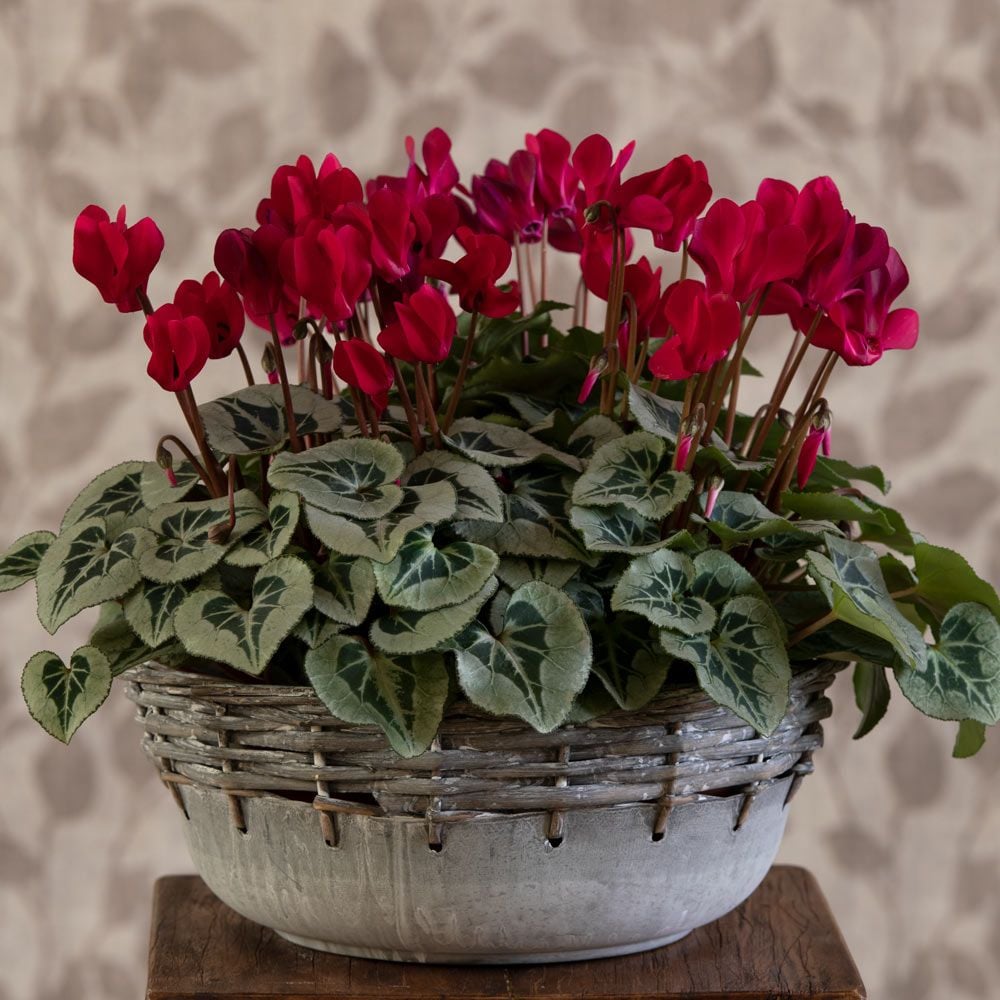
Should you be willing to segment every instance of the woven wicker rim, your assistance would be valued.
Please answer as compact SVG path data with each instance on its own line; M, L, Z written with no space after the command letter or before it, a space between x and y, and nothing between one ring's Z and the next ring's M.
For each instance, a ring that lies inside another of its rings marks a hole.
M191 785L217 790L227 796L233 824L246 831L242 797L278 795L310 801L317 811L326 841L335 846L339 839L336 816L346 814L420 820L427 824L429 845L439 849L445 825L497 814L548 813L547 836L554 842L561 839L564 816L571 810L657 803L651 836L661 839L674 806L712 796L742 796L735 827L741 827L760 788L791 776L789 800L812 767L812 755L822 744L821 720L830 715L831 704L824 694L838 667L826 661L795 671L788 712L774 733L766 738L695 686L671 688L639 711L621 711L542 734L518 720L494 717L465 702L451 706L429 751L415 758L399 758L376 726L348 724L332 716L311 688L237 683L149 664L127 672L127 695L138 707L138 718L144 728L143 746L186 815L180 786Z

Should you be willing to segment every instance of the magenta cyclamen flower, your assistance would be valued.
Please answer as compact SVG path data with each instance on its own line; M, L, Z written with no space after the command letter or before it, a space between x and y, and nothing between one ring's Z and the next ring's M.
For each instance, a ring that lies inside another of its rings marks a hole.
M800 490L805 488L814 470L820 451L826 456L830 456L831 433L828 420L822 420L819 426L815 426L810 429L800 451L797 463L796 474L797 484Z
M495 159L488 162L484 175L473 177L472 194L477 220L484 230L497 234L510 242L533 243L541 239L543 228L543 216L536 203L535 194L537 162L533 153L522 150L515 153L507 165Z

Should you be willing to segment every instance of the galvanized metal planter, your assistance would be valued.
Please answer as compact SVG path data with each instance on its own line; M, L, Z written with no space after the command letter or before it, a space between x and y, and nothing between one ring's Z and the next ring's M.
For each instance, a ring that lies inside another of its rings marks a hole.
M617 713L545 734L461 704L447 714L433 750L415 759L399 758L375 728L348 725L331 717L311 689L239 684L148 666L131 671L128 689L144 727L143 744L184 813L186 835L197 870L217 895L235 910L303 945L358 956L422 962L477 963L565 961L639 951L665 944L733 909L758 886L778 850L790 799L822 741L820 722L831 710L824 693L835 671L831 665L818 665L795 674L789 712L775 733L765 738L695 688L672 689L641 711Z

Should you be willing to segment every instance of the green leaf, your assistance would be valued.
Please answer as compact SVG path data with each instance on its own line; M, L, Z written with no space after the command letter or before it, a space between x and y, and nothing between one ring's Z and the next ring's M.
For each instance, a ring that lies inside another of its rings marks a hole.
M401 487L396 484L404 469L404 460L399 450L392 445L382 441L361 438L334 441L299 454L284 451L273 459L267 478L273 487L297 493L311 507L361 520L374 520L388 514L398 506L403 496Z
M706 600L690 595L690 587L695 575L695 564L687 555L664 548L634 559L622 575L612 594L611 606L614 611L628 611L641 615L655 625L691 635L710 631L717 620L715 610Z
M960 603L951 608L942 619L939 642L928 651L926 670L901 669L897 673L898 683L905 696L923 713L934 718L959 721L969 719L991 725L1000 721L1000 624L990 610L978 604Z
M443 481L449 482L455 489L457 493L455 519L500 522L504 520L503 494L494 478L481 466L457 455L441 450L426 451L408 464L404 472L402 481L404 485L414 486Z
M573 561L541 558L537 559L522 559L507 557L500 559L495 573L503 583L512 589L534 580L540 580L558 588L564 587L580 571L580 563Z
M233 455L275 452L282 448L288 439L282 387L276 384L248 387L200 406L199 411L210 443L220 454ZM290 390L298 435L333 432L340 428L342 420L340 407L305 386L291 385Z
M773 512L752 494L732 491L721 491L711 518L704 519L705 526L725 543L735 544L780 534L811 537L824 533L840 533L834 524L824 521L797 520L793 522Z
M334 636L321 646L308 652L305 663L306 672L317 694L333 715L347 723L378 726L382 729L393 749L403 757L413 757L425 751L437 733L448 692L448 675L443 656L435 652L413 657L390 657L368 651L360 640L345 636Z
M154 648L174 637L174 615L182 602L192 593L196 586L196 582L188 581L177 583L156 583L144 580L124 601L124 615L130 627L148 647Z
M10 591L35 578L42 558L56 537L51 531L36 531L24 535L14 541L0 556L0 592Z
M504 497L506 520L502 525L463 521L453 524L455 531L466 540L485 545L502 555L525 556L576 561L592 561L590 556L580 542L567 517L568 492L565 476L560 472L533 470L516 475L513 487Z
M575 579L564 585L561 589L576 605L587 622L601 621L605 618L607 611L604 597L597 588L579 579Z
M888 708L891 692L886 676L885 667L879 664L860 661L855 664L853 675L853 683L856 704L862 714L853 738L859 739L868 734L884 716Z
M908 667L923 671L928 654L921 634L899 611L889 594L875 553L865 545L827 535L829 558L818 552L811 552L806 555L810 572L838 619L888 641Z
M105 656L113 677L117 677L126 670L163 653L166 647L161 644L155 650L138 636L127 621L120 605L114 601L102 606L97 624L91 633L89 643Z
M570 522L582 535L586 549L593 553L617 553L642 554L669 545L668 540L660 538L660 523L646 518L624 505L616 505L602 508L573 506L570 512Z
M716 549L710 549L695 555L694 560L694 575L691 582L690 591L692 595L705 601L718 612L732 597L743 596L753 596L766 600L765 592L754 576L729 555Z
M369 638L375 646L390 655L415 654L441 648L472 622L487 601L496 593L498 586L496 578L492 576L478 592L468 599L460 603L428 612L404 610L393 610L373 622L369 631Z
M586 470L575 483L571 501L577 505L591 507L625 506L648 518L660 520L673 510L690 492L692 485L691 477L682 472L659 472L665 449L663 441L651 434L640 431L604 444L595 453Z
M681 422L683 408L681 402L656 395L636 384L632 384L629 389L629 406L632 415L643 430L676 444Z
M286 553L300 519L300 500L296 494L288 491L277 491L270 496L268 510L268 522L254 529L227 551L225 561L233 566L248 567L259 566Z
M884 495L888 493L891 485L880 468L873 465L859 467L841 459L819 456L810 479L810 487L845 488L856 482L864 482L874 486Z
M102 473L84 488L67 510L62 521L61 532L82 521L94 518L108 518L116 514L127 520L146 514L140 487L143 469L146 463L138 461L126 461Z
M363 622L371 606L375 593L375 577L372 564L368 559L348 556L331 553L325 562L318 566L315 573L314 604L325 616L343 625L358 626Z
M203 587L196 590L182 603L175 615L175 632L189 652L204 659L228 664L249 674L258 675L264 670L281 643L313 604L313 577L308 565L297 557L283 556L260 568L254 580L250 605L245 609L224 592Z
M150 515L150 530L155 536L155 543L147 545L140 558L139 567L144 578L161 583L175 583L201 576L222 561L228 548L266 520L267 512L258 497L248 490L240 490L234 494L235 524L225 541L213 541L209 534L214 530L222 530L230 521L228 497L204 501L179 503L163 505Z
M616 706L628 710L640 709L657 695L666 679L671 660L649 639L649 628L644 619L634 615L617 615L612 622L604 621L591 624L594 646L593 673L611 696Z
M396 555L406 536L423 525L439 523L453 517L456 505L456 491L450 483L442 481L403 487L403 497L398 506L388 514L376 520L360 522L307 505L305 509L306 519L312 534L333 552L345 555L366 557L380 563L390 562Z
M783 510L808 518L826 520L835 522L844 521L862 523L871 523L886 531L890 531L890 525L882 509L877 505L860 498L840 494L813 492L787 492L782 495L781 502Z
M988 608L996 617L1000 619L1000 600L994 587L978 575L961 555L949 549L920 542L913 550L918 596L929 603L942 614L959 602L978 603Z
M716 702L729 708L764 735L770 735L778 726L788 708L791 671L780 624L768 603L752 596L740 596L727 602L712 635L680 636L665 630L660 633L661 643L666 652L694 665L701 686Z
M425 526L409 533L392 562L374 566L377 588L383 600L390 606L416 611L431 611L467 600L480 590L493 573L498 563L498 556L491 549L465 541L458 541L439 547L434 543L434 526Z
M175 465L174 474L177 485L172 486L164 469L155 462L143 462L139 484L139 488L142 502L147 510L152 511L168 503L181 501L186 498L200 481L200 477L186 460Z
M139 528L117 533L103 518L91 518L76 523L61 533L50 545L41 559L36 576L39 621L52 634L64 623L82 610L123 596L140 581L139 560L144 547L148 543L147 532Z
M569 451L582 458L588 458L596 451L604 445L610 442L623 437L624 433L619 423L604 415L595 413L589 416L573 431L568 440Z
M311 649L320 646L332 636L339 634L348 627L329 618L316 607L308 610L293 630L292 635L304 643Z
M521 335L526 331L535 337L552 331L551 312L570 309L568 304L545 300L539 302L531 313L525 316L516 314L510 317L481 320L476 336L475 345L475 356L482 359L491 359L504 353L516 342L519 347Z
M567 596L555 588L540 582L531 582L515 590L506 608L502 630L496 638L476 621L460 633L454 642L460 684L470 700L492 714L519 716L540 732L550 732L563 721L586 681L593 660L590 634L580 612Z
M962 720L959 724L959 728L957 733L952 755L956 758L966 758L974 756L981 750L985 743L986 737L986 728L983 723L972 720Z
M111 688L112 676L107 660L100 651L91 646L84 646L73 652L68 668L57 654L48 651L36 653L24 667L21 684L23 696L32 717L51 735L67 745L79 727L105 700Z
M546 458L578 471L582 468L582 464L575 456L567 454L545 444L525 431L473 418L467 417L455 421L444 440L447 445L478 464L490 468L513 468Z

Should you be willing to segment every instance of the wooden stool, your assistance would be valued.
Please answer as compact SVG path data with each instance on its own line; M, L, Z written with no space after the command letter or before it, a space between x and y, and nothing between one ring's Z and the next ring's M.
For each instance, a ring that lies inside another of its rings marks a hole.
M625 957L554 965L494 967L429 966L345 958L294 946L267 929L247 921L218 901L196 875L161 878L155 885L146 1000L279 1000L388 1000L436 1000L538 998L553 1000L647 1000L736 998L740 1000L864 1000L867 992L814 877L803 868L776 866L748 902L717 922L694 931L681 941L658 950Z

